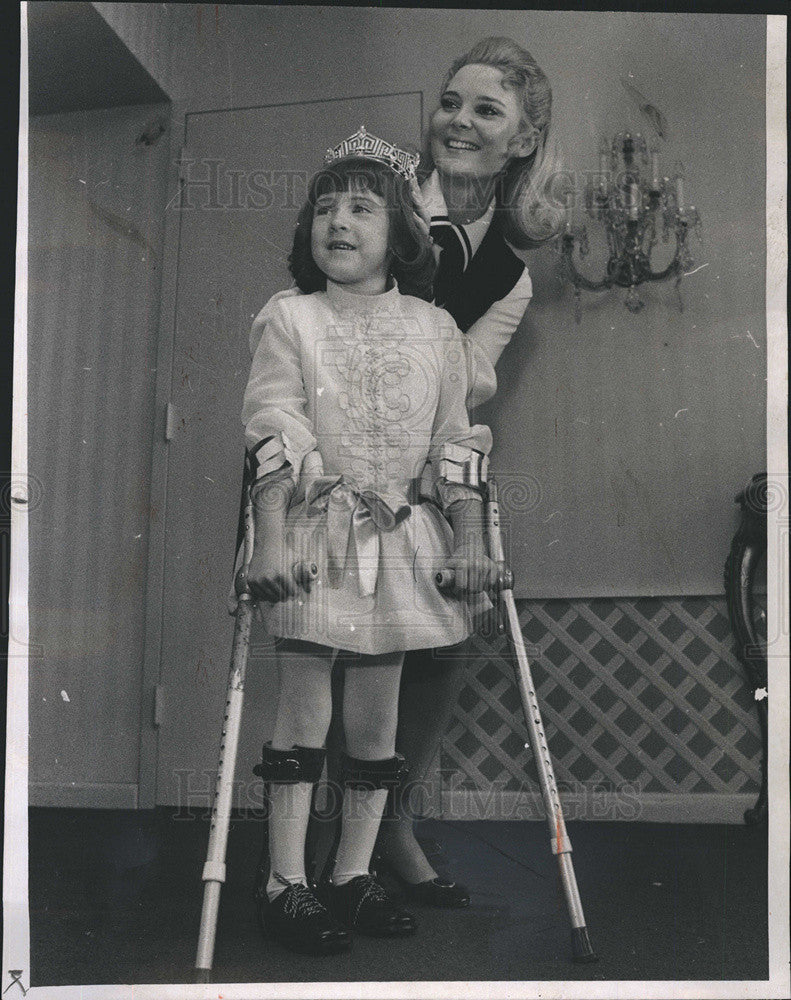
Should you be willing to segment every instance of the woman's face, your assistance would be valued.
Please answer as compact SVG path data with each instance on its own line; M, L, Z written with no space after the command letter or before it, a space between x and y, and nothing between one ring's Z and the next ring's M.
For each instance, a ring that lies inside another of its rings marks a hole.
M480 64L467 64L452 77L440 99L440 106L432 115L429 134L431 153L439 173L454 173L479 177L491 177L502 169L512 156L527 156L536 145L530 129L523 131L520 95L517 91L503 85L503 73L494 67Z

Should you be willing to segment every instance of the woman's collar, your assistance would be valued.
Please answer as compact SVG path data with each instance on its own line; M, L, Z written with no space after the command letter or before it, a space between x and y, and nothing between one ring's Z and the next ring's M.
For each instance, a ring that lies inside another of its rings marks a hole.
M448 212L438 172L435 168L421 187L421 193L432 218L447 218ZM494 213L495 199L492 198L486 210L480 218L464 225L464 229L468 231L480 228L482 235L488 229Z

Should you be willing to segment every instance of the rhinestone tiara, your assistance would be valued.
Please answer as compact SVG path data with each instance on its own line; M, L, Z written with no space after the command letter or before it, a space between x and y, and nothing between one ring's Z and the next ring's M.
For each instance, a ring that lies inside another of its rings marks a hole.
M361 126L358 132L344 140L336 147L328 149L325 155L324 162L328 164L347 157L355 156L373 159L384 163L406 180L410 180L416 176L416 171L420 158L419 154L407 152L384 140L367 133L365 126Z

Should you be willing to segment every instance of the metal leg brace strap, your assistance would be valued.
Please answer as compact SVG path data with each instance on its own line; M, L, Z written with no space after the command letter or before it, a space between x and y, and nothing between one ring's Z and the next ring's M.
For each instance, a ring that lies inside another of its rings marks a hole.
M273 749L271 742L266 742L262 749L262 763L253 767L253 772L267 782L278 784L292 784L303 782L315 784L320 780L326 756L326 749L295 746L288 750Z
M397 787L408 773L408 768L404 757L397 753L393 757L382 760L368 760L355 758L344 754L342 765L342 780L345 787L363 790L371 790Z

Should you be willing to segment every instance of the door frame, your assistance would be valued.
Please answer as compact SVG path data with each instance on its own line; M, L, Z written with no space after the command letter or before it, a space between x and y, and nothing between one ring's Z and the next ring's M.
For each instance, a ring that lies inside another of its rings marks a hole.
M150 482L149 540L146 580L144 652L141 681L138 780L138 809L153 809L156 804L157 763L159 730L155 719L156 695L161 673L161 644L162 634L168 450L165 434L165 413L171 390L173 357L175 340L175 312L177 300L178 252L182 212L171 209L180 194L180 154L185 142L188 111L185 102L173 102L171 106L170 153L168 169L162 265L154 408L154 425Z
M138 809L154 809L157 801L157 768L159 748L159 726L156 720L159 709L164 723L168 710L167 702L157 704L157 694L162 674L162 647L165 575L167 500L169 450L165 435L167 405L171 397L178 298L179 257L182 213L176 206L181 187L180 164L182 152L186 145L189 117L193 115L369 99L379 97L419 96L421 131L424 120L424 91L411 90L373 94L354 94L328 98L317 97L298 101L265 103L240 107L220 107L177 101L171 103L170 160L168 167L166 213L163 246L155 393L155 412L150 481L150 529L146 581L144 655L142 667L138 780ZM221 719L217 719L218 734Z

